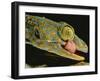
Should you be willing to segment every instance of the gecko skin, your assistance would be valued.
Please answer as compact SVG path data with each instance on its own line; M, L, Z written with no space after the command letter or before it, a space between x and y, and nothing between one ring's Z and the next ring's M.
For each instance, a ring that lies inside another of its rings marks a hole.
M44 17L34 16L30 15L26 15L25 20L25 26L26 24L25 33L25 39L29 41L27 41L25 42L34 46L39 49L47 51L60 56L62 57L71 59L79 61L84 61L85 59L85 57L81 56L80 55L75 53L76 50L86 53L88 53L88 47L84 41L75 34L75 31L73 27L67 23L65 22L57 22Z

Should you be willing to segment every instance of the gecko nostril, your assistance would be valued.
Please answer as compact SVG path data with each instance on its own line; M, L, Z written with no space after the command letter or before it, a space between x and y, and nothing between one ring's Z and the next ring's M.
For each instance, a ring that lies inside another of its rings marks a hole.
M38 30L36 28L35 31L35 36L39 39L40 39L40 35Z

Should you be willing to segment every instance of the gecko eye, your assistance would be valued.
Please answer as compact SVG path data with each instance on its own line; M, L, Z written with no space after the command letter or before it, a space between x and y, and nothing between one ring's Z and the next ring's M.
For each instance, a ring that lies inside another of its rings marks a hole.
M40 35L38 30L36 28L35 31L35 36L39 39L40 39Z
M61 36L63 40L72 40L74 37L74 31L69 27L64 27L61 32Z

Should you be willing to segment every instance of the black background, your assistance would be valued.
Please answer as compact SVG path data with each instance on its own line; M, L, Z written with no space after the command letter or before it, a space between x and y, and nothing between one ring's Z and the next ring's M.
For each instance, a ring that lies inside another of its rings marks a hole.
M87 43L87 44L89 48L89 15L79 15L65 14L55 14L41 13L28 13L27 11L26 15L31 15L36 16L45 17L49 19L53 20L57 22L64 21L62 22L67 22L69 24L74 28L76 35L77 35L83 40ZM39 59L41 59L42 61L41 60L42 63L40 63L41 62L37 60L38 58L36 57L32 54L33 52L32 51L36 52L35 51L37 50L32 49L32 47L28 45L26 45L26 63L31 64L32 64L32 61L33 61L37 62L35 64L39 62L40 64L44 63L46 61L47 61L47 59L45 60L43 59L45 58L40 57ZM86 57L86 60L84 61L89 62L89 53L87 54L81 54ZM50 66L59 66L60 65L61 67L61 64L54 63L53 65L51 64ZM70 62L68 65L72 64L75 62L71 62L72 61L70 60L66 61L69 62L70 61ZM36 61L35 59L34 61L32 57L35 57ZM44 60L44 62L42 62L43 60ZM60 63L59 60L58 62ZM63 63L62 65L64 65Z

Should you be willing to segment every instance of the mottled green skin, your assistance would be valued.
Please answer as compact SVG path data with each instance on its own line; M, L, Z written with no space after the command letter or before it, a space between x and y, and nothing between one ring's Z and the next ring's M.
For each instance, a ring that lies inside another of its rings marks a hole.
M73 32L73 36L74 38L70 40L73 40L75 42L77 49L78 50L86 53L88 52L88 48L85 42L76 35L72 26L67 23L63 22L56 22L51 20L44 17L34 16L27 15L26 18L26 25L25 32L26 36L25 37L28 41L25 42L29 44L30 44L40 49L45 50L54 54L56 54L62 57L69 58L75 60L81 61L85 60L85 58L76 54L73 53L73 54L67 51L61 46L62 42L64 42L64 41L61 36L62 33L61 32L64 27L68 27L72 28ZM65 34L68 36L70 36L70 33L69 35Z

